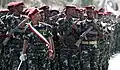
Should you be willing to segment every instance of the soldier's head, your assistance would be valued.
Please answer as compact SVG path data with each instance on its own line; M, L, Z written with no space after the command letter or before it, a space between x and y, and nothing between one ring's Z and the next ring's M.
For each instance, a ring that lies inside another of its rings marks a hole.
M37 22L41 20L41 17L40 12L37 8L33 8L29 11L28 15L31 20Z
M39 21L44 22L45 18L45 16L43 10L40 11L41 19L41 20Z
M8 9L1 9L0 12L0 17L7 14L9 11Z
M98 12L98 20L103 21L104 17L103 19L104 12Z
M24 7L24 3L22 2L16 2L15 5L15 9L16 9L18 13L22 14L22 12Z
M56 15L60 13L59 12L58 10L50 10L50 15L51 17Z
M44 12L44 14L47 18L50 14L49 9L50 7L46 5L41 7L40 6L39 10L43 10Z
M93 6L89 6L85 7L86 9L87 18L89 19L93 19L94 17L94 11L95 7Z
M7 10L8 8L10 13L14 13L15 11L15 3L17 2L9 2L7 5Z
M78 16L78 17L82 19L84 16L85 9L83 8L78 8L77 10L76 8L76 12Z
M78 8L75 9L76 13L76 16L79 17L80 17L80 9Z
M76 11L74 10L76 10L76 6L72 5L69 5L65 6L66 11L65 9L65 12L66 16L72 16L72 17L76 15Z

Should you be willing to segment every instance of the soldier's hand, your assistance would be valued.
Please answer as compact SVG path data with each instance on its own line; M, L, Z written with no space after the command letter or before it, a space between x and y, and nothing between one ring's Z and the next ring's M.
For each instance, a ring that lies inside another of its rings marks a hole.
M20 58L18 58L22 61L25 61L27 59L27 55L25 54L21 54Z

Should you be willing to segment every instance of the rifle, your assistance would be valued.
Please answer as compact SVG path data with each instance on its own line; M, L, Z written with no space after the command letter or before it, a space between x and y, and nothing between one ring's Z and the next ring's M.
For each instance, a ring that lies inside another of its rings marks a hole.
M93 29L93 26L91 26L92 27L88 27L90 28L88 29L83 33L82 34L81 36L80 34L80 39L78 40L77 41L75 44L78 48L79 46L82 41L82 40L86 35L87 34Z

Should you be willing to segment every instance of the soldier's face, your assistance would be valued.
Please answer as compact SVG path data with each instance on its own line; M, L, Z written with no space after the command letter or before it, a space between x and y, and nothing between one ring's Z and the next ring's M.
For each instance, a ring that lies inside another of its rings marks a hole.
M47 18L50 14L49 9L45 9L44 12L44 14Z
M87 15L88 18L93 18L94 16L94 10L90 9L89 9L86 11Z
M39 21L41 20L41 14L40 16L39 12L35 14L32 16L33 21L34 20Z
M17 11L20 13L22 13L24 6L23 5L19 5L21 6L16 7Z
M41 21L44 21L45 17L44 13L42 13L44 12L40 13L41 17Z
M15 10L15 7L13 7L8 10L11 12L15 12L16 8Z
M72 16L75 16L76 13L75 8L69 8L68 10L67 8L67 13Z

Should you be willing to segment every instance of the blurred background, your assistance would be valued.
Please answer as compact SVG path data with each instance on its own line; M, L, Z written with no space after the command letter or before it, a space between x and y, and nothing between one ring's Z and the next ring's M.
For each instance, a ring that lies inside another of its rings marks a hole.
M67 4L74 4L79 7L83 7L89 5L95 5L97 9L98 8L105 6L104 4L109 4L114 10L120 10L118 8L120 5L120 0L4 0L0 0L0 8L6 8L7 4L8 3L12 1L24 1L27 7L31 7L35 6L39 7L43 5L48 5L52 7L50 8L54 8L61 9ZM105 2L107 1L107 3Z

